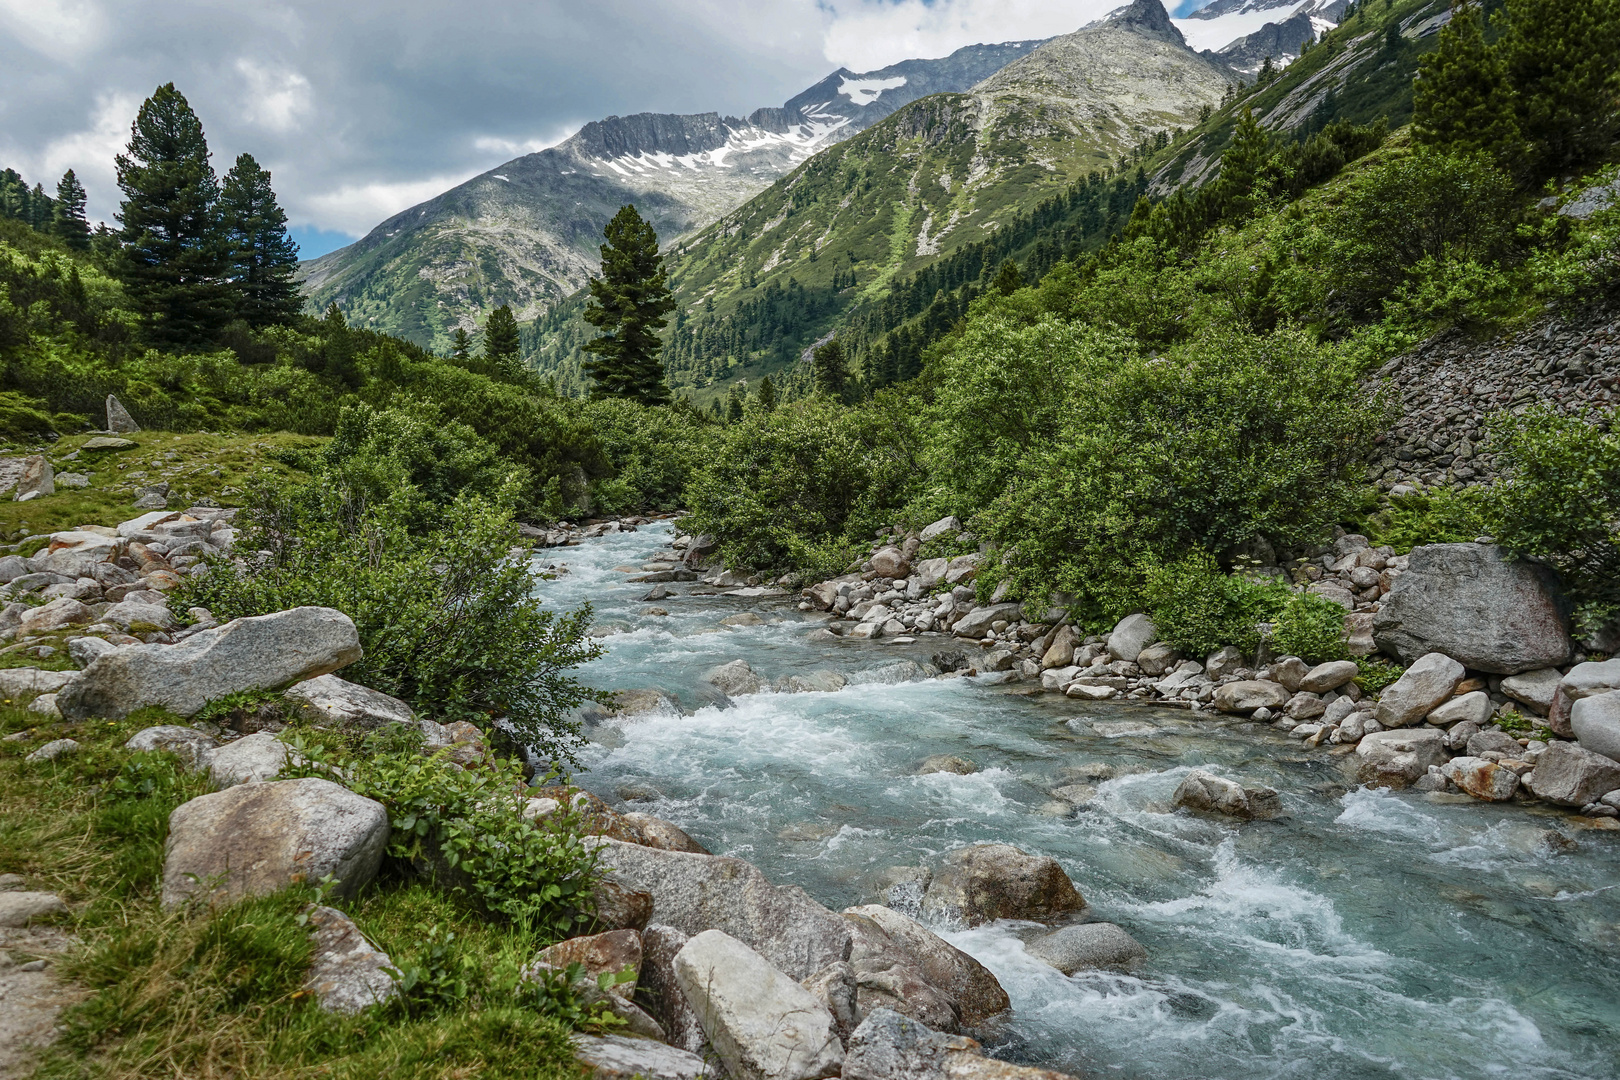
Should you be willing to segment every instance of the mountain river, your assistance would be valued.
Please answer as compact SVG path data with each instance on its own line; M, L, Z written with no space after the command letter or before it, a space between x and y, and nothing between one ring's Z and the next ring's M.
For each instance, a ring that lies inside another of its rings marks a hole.
M714 852L750 859L775 882L798 884L831 909L877 901L877 878L887 867L932 864L942 853L974 841L1001 841L1060 860L1097 917L1120 924L1148 949L1149 960L1133 973L1084 972L1068 978L1023 951L1032 924L934 929L992 969L1010 994L1015 1014L994 1055L1078 1074L1146 1080L1300 1078L1620 1078L1620 836L1538 808L1358 788L1329 748L1310 751L1274 730L1155 707L1074 701L974 679L920 679L910 665L962 644L927 635L911 645L806 640L820 620L797 611L797 597L745 600L678 583L657 617L622 570L668 548L670 526L659 524L537 554L535 564L566 563L568 573L536 586L549 607L593 606L609 653L582 670L585 682L602 689L660 688L683 708L594 725L575 781L611 802L673 820ZM1287 815L1271 822L1233 823L1175 812L1168 803L1179 779L1195 766L1282 791ZM838 692L750 694L729 705L699 678L710 667L742 657L767 680L831 668L852 679ZM954 753L979 766L971 775L915 773L921 759ZM1051 788L1089 783L1096 794L1078 810L1053 799ZM728 629L719 620L751 610L765 623Z

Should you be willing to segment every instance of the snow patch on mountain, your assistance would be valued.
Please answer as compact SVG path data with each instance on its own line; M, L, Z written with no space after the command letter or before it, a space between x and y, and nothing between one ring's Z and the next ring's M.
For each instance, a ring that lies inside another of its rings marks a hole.
M843 78L837 92L849 97L856 106L866 106L874 102L884 91L905 86L908 80L905 76L879 79L855 79Z

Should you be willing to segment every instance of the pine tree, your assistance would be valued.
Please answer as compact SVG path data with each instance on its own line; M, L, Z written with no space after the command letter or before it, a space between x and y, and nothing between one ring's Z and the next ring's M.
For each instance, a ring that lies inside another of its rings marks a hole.
M1010 258L1002 261L988 287L1004 296L1010 295L1023 287L1024 283L1018 265Z
M726 407L726 418L728 422L738 422L744 417L744 406L746 391L743 387L734 384L728 395Z
M581 365L594 382L593 397L629 397L647 404L663 404L671 401L661 358L662 344L656 334L668 323L665 317L674 307L656 234L631 205L624 206L606 227L600 276L590 281L591 302L584 313L585 319L605 334L583 347L598 357Z
M162 344L193 345L208 343L231 316L231 288L225 280L226 251L215 216L218 187L202 127L183 95L170 83L160 87L139 111L126 152L115 159L119 185L125 195L119 214L124 248L119 270L129 296L147 320L150 337Z
M74 250L88 250L90 246L90 229L86 215L87 193L70 168L59 181L53 219L53 232Z
M451 350L450 359L458 363L465 364L471 357L471 339L466 330L458 326L451 336Z
M770 376L766 375L762 380L756 393L756 400L761 410L766 413L773 413L778 403L776 390Z
M521 357L521 336L518 324L509 306L502 304L492 311L485 325L483 345L483 357L497 377L510 381L521 381L524 373Z
M1237 217L1246 217L1253 207L1255 190L1271 153L1271 137L1254 116L1251 109L1246 107L1222 156L1218 183L1221 194L1230 214Z
M1419 60L1418 77L1414 86L1414 134L1420 143L1437 147L1484 152L1505 163L1514 158L1520 141L1502 57L1485 42L1483 14L1476 0L1459 0L1453 5L1451 21L1441 30L1435 50Z
M812 366L813 382L816 393L840 402L845 400L849 376L845 352L840 342L834 339L816 348L812 355Z
M1512 89L1518 128L1527 141L1533 167L1542 175L1552 175L1597 158L1610 144L1620 123L1620 61L1620 0L1506 0L1507 28L1497 44Z
M228 250L229 277L236 291L236 315L255 327L289 323L302 307L302 298L294 278L298 261L298 247L286 233L286 215L278 204L271 183L271 174L259 166L253 156L243 153L225 177L218 205L219 216Z

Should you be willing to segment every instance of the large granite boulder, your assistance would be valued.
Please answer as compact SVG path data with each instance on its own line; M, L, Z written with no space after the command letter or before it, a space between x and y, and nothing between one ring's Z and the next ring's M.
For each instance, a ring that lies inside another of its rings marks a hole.
M1549 726L1554 733L1566 738L1573 737L1570 719L1574 703L1581 699L1620 689L1620 657L1600 662L1586 662L1575 666L1561 678L1548 713Z
M1405 788L1426 775L1429 767L1443 764L1447 759L1444 733L1434 727L1427 726L1417 729L1399 729L1374 732L1364 736L1357 745L1359 779L1367 785Z
M850 1038L842 1074L843 1080L1074 1080L1064 1074L1034 1067L1017 1065L981 1055L979 1043L965 1036L942 1034L890 1010L881 1009L868 1016Z
M976 608L965 615L952 626L952 633L959 637L972 638L981 638L991 630L994 622L1001 621L1014 622L1022 617L1022 605L1018 603L1001 603Z
M1156 639L1156 627L1147 615L1138 613L1124 617L1118 622L1107 639L1107 649L1115 660L1134 663L1143 649L1152 644Z
M1247 786L1205 771L1195 769L1184 778L1173 794L1172 801L1174 805L1198 812L1215 813L1247 820L1276 817L1282 809L1279 793L1273 789L1261 786Z
M165 752L174 754L189 767L195 769L202 767L207 753L219 747L217 741L202 731L177 725L161 725L143 729L126 741L125 748L137 752Z
M1465 793L1483 801L1506 801L1511 799L1519 787L1520 779L1514 772L1486 759L1459 755L1440 766L1443 775Z
M92 569L98 564L113 561L124 551L126 540L116 535L108 536L101 532L83 529L52 534L47 547L28 560L30 568L36 573L46 572L64 575L71 578L91 576Z
M1079 970L1129 968L1147 958L1147 951L1123 929L1113 923L1094 922L1064 927L1053 933L1028 942L1027 952L1070 976Z
M288 756L287 746L267 731L240 738L199 755L198 760L199 768L206 768L215 787L222 789L241 784L254 783L276 779L285 767Z
M946 942L916 920L883 905L865 905L846 909L843 916L850 921L856 938L850 956L859 976L868 976L862 988L868 991L884 989L881 982L870 977L883 969L883 964L897 962L912 965L933 990L949 1003L955 1021L947 1030L981 1028L992 1018L1010 1009L1010 998L994 975L977 960ZM871 1010L863 1003L863 1013Z
M215 629L202 631L175 645L129 645L98 657L59 692L58 705L66 719L81 720L91 717L120 719L141 708L158 705L180 716L192 716L211 701L239 691L277 688L334 671L362 658L357 628L348 616L331 608L302 607L262 616L237 619Z
M1249 714L1263 707L1273 710L1280 709L1290 700L1291 696L1285 687L1277 683L1263 680L1240 680L1218 686L1214 694L1214 704L1222 713Z
M393 963L390 957L370 943L347 915L331 907L317 906L308 911L308 921L314 946L310 971L303 987L314 995L322 1010L354 1015L374 1004L387 1002L399 993L399 984L390 974Z
M272 893L298 881L314 883L331 874L335 878L334 895L349 896L375 877L391 833L385 807L325 779L307 779L245 784L187 801L170 814L161 896L164 907L174 907L200 898L215 906L250 896Z
M830 1011L808 990L773 966L766 958L746 944L718 930L707 930L691 938L674 958L675 977L732 1080L816 1080L839 1075L844 1055Z
M1061 866L1051 857L1030 855L1007 844L975 844L949 853L924 894L922 908L930 916L973 926L1003 918L1041 921L1058 918L1083 909L1086 904Z
M1410 551L1409 566L1384 597L1374 622L1374 636L1380 648L1410 662L1428 653L1441 652L1472 669L1506 675L1564 664L1570 655L1570 607L1553 570L1519 559L1495 545L1463 543L1420 546Z
M642 959L637 982L636 1002L662 1026L671 1045L695 1053L702 1050L707 1038L690 1003L681 990L675 977L674 960L689 939L688 935L672 927L660 924L650 924L641 933Z
M1620 691L1612 691L1576 701L1571 712L1571 726L1578 743L1584 749L1620 762Z
M758 693L767 686L765 680L753 672L747 660L739 659L729 663L712 668L703 674L702 679L729 697L735 697Z
M326 674L297 683L286 690L282 697L291 707L292 712L316 726L344 729L369 730L396 724L415 726L417 721L414 712L408 704L387 694L344 680L335 675Z
M1533 794L1552 803L1573 807L1584 807L1596 802L1609 792L1620 788L1620 762L1570 743L1560 741L1551 743L1539 756L1533 769L1524 778L1524 783Z
M845 922L795 886L773 886L752 863L729 857L663 850L600 837L600 864L611 882L623 888L649 893L654 898L651 920L693 936L719 929L754 949L794 981L806 979L829 964L849 959L852 938Z
M1374 717L1384 728L1400 728L1419 724L1439 706L1450 698L1465 675L1464 665L1440 652L1431 652L1417 659L1398 679L1383 690L1374 711Z

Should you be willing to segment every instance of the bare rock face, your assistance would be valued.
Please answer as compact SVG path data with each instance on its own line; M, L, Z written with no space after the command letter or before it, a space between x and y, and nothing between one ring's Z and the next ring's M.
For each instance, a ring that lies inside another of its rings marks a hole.
M828 966L800 983L824 1005L833 1018L835 1031L841 1043L848 1039L860 1022L862 1011L858 1003L858 982L854 966L848 962L838 962Z
M1194 770L1185 777L1175 791L1172 800L1175 805L1200 812L1217 813L1248 820L1273 817L1281 812L1280 796L1274 789L1259 786L1249 787L1202 770Z
M651 893L622 887L612 882L599 880L593 883L590 896L594 925L597 930L604 932L619 929L632 929L640 931L647 927L652 915L653 901Z
M248 896L272 893L297 880L315 882L330 874L337 880L336 895L348 896L375 877L391 831L385 807L328 780L306 779L245 784L190 800L170 814L162 890L162 905L171 908L200 898L215 906Z
M389 973L393 963L389 956L372 945L348 916L333 908L318 906L308 911L314 948L311 969L304 985L316 998L323 1011L355 1014L374 1004L386 1002L398 994L398 984Z
M277 688L334 671L362 658L357 629L347 615L330 608L302 607L262 616L237 619L218 628L202 631L175 645L130 645L99 656L61 690L57 703L65 718L76 721L92 717L119 719L147 706L161 706L180 716L193 716L209 702L238 691Z
M674 959L675 976L732 1080L817 1080L839 1075L844 1055L831 1013L812 993L770 964L763 955L720 930L708 930L691 938Z
M864 918L877 927L886 939L887 952L900 951L949 1002L959 1025L969 1029L978 1029L1011 1007L1008 995L994 975L974 958L956 948L918 922L903 913L881 905L866 905L845 909L845 919ZM856 954L872 944L872 935L857 933L851 960L859 966L862 958Z
M652 923L641 933L642 961L637 985L636 1002L663 1027L670 1044L693 1053L701 1051L707 1038L695 1012L677 983L674 971L674 959L690 938L673 927Z
M1377 645L1409 662L1429 653L1443 653L1471 669L1506 675L1562 665L1570 656L1570 607L1552 570L1516 558L1495 545L1464 543L1428 545L1412 549L1408 568L1386 594L1373 626Z
M1003 918L1038 920L1054 919L1085 908L1085 902L1059 864L1049 857L1029 855L1007 844L976 844L950 853L925 892L922 907L927 914L973 926Z
M809 977L830 964L849 959L852 938L844 921L795 886L773 886L761 871L743 859L661 850L604 838L600 842L600 863L615 885L652 894L653 902L652 920L694 936L709 930L721 930L755 950L795 982Z

